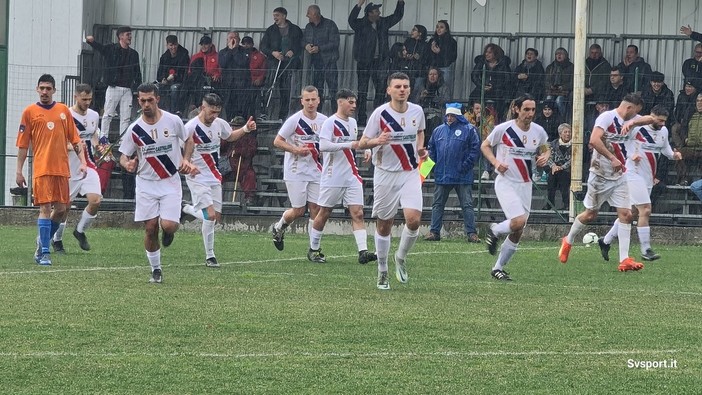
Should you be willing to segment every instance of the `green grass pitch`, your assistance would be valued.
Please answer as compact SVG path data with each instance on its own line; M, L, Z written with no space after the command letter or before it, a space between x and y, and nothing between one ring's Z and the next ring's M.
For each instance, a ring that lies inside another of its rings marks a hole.
M0 393L16 394L81 393L189 394L193 393L347 394L650 393L698 393L702 387L702 275L698 246L653 246L663 257L640 272L618 273L614 262L602 262L597 247L574 246L568 265L558 263L558 244L524 240L507 269L515 282L499 284L488 276L495 258L487 254L484 246L451 239L435 243L419 240L408 259L409 284L399 284L392 275L390 292L376 290L376 264L358 265L353 236L325 236L321 244L329 262L316 265L305 260L309 241L305 235L287 235L285 251L276 251L268 234L216 232L216 252L221 269L205 268L200 232L179 231L172 246L162 250L164 284L151 285L141 230L91 229L88 234L93 250L82 252L68 230L65 236L66 255L55 256L53 267L39 267L32 260L36 227L3 227L0 279ZM399 239L393 238L393 252Z

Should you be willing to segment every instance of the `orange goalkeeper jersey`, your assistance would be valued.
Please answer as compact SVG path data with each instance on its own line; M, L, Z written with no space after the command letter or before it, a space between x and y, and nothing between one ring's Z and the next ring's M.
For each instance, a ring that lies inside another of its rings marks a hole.
M70 173L67 147L68 143L79 144L81 141L76 129L70 110L64 104L55 102L47 106L37 103L28 106L23 112L16 142L17 148L29 148L31 142L33 153L33 177L49 176L61 176L70 177Z

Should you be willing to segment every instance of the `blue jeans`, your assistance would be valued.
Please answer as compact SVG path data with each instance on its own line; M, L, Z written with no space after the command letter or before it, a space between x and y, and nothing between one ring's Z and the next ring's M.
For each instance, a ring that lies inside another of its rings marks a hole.
M702 201L702 179L701 179L694 182L690 185L690 189L698 198L698 199Z
M441 230L445 205L451 190L455 189L463 212L464 226L464 230L466 235L473 233L477 233L475 223L472 200L472 185L464 184L453 184L443 185L435 184L434 199L432 207L432 212L430 232L439 235Z

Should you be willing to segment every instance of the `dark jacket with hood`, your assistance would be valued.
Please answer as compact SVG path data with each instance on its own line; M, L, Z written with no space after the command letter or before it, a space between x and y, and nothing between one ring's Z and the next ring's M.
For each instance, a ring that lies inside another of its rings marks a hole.
M476 87L470 95L474 98L479 98L483 86L482 79L482 74L483 66L486 66L486 77L485 84L492 84L492 89L485 94L486 98L492 98L503 99L508 98L511 94L512 75L510 66L511 60L507 55L501 56L496 65L491 68L486 63L484 55L479 55L474 58L474 66L471 75L471 79Z
M174 78L172 83L183 83L185 79L190 61L189 51L179 44L175 56L171 56L169 49L165 51L160 58L157 73L157 81L160 82L171 74L172 69L174 72Z
M574 65L570 60L566 52L566 56L563 62L559 62L555 60L546 68L546 75L544 83L545 91L545 95L558 96L568 96L573 91L574 69Z
M627 92L634 92L636 79L635 77L637 67L638 69L638 91L642 91L644 87L648 86L652 72L651 66L641 57L639 57L627 67L622 61L618 66L622 72L624 79L624 85L626 86Z
M275 24L268 27L264 33L260 43L259 50L267 57L269 64L273 64L277 65L278 61L272 54L273 51L285 52L290 49L293 53L293 57L284 61L281 65L281 70L290 62L289 69L300 69L302 66L302 59L304 47L303 43L304 37L303 32L300 27L294 24L288 20L288 34L287 38L288 48L283 48L283 38L280 32L280 28Z
M441 35L434 34L428 43L428 52L430 56L430 60L429 65L435 67L448 67L456 61L457 57L457 41L448 33ZM442 50L437 54L430 50L433 42Z
M664 106L668 111L670 115L674 114L675 101L674 94L667 86L664 82L660 91L661 92L655 93L650 84L644 88L641 95L644 102L640 115L648 115L653 107L660 104ZM668 120L672 121L673 116L670 116Z
M456 121L448 126L445 116L443 124L434 129L428 144L429 157L436 163L433 169L435 183L440 185L455 184L469 185L473 183L473 169L478 160L480 153L480 138L474 126L462 115L456 115Z
M370 63L374 58L376 46L377 44L379 59L383 61L389 59L389 29L393 26L400 22L404 14L404 2L398 1L393 14L385 17L380 17L376 23L376 28L374 29L367 16L359 19L358 17L362 9L358 4L352 8L348 20L349 26L354 30L353 57L357 62L364 64Z
M540 60L536 59L533 63L528 63L524 59L514 70L513 77L513 81L515 89L515 97L522 95L520 94L528 93L538 100L542 97L543 91L543 82L545 75L545 71L543 65ZM520 80L516 77L522 73L527 74L528 78L525 80Z
M597 60L593 60L589 58L586 58L585 73L585 87L591 88L593 92L589 100L593 100L599 97L606 92L607 88L610 83L609 76L612 68L610 63L603 57Z
M142 77L139 60L139 56L136 50L129 47L125 49L121 47L119 43L115 43L103 45L95 41L87 43L104 57L105 65L103 73L103 82L109 86L116 86L128 88L135 90L142 82Z

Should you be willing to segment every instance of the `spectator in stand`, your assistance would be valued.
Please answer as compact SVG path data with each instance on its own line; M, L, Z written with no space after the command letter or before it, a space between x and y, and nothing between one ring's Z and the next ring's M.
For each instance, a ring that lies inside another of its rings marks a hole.
M429 46L427 42L427 30L425 26L417 24L413 26L409 36L404 42L405 51L403 55L408 65L408 70L404 71L410 77L411 89L415 89L419 84L423 84L430 55Z
M170 100L163 107L168 111L177 115L181 116L184 110L182 101L184 93L184 83L190 61L189 51L179 44L177 36L173 35L166 36L167 49L160 58L157 73L158 87L160 92L164 92L164 96ZM166 94L168 91L170 95Z
M653 107L657 105L662 105L667 110L668 114L673 114L675 103L674 93L667 86L664 81L665 77L663 73L656 71L651 74L649 85L643 88L642 94L642 98L644 101L644 105L640 114L645 115L650 114Z
M558 111L558 108L553 100L545 100L542 105L541 113L537 116L534 122L542 127L547 133L549 142L553 141L559 138L558 128L561 123L561 116Z
M604 100L608 103L610 108L614 108L618 106L622 99L628 92L624 83L623 72L620 66L614 66L610 72L610 82L605 91L603 96L598 101Z
M525 52L525 58L514 70L515 96L520 96L524 94L529 94L534 97L537 101L542 97L543 91L543 83L545 72L543 65L538 58L538 51L533 48L528 48Z
M671 129L670 136L671 137L678 135L681 125L687 124L689 120L696 111L696 100L699 90L696 81L687 79L684 85L684 89L680 91L676 104L674 114L674 123Z
M417 86L418 95L416 98L416 103L421 106L424 111L427 131L432 131L443 122L443 110L446 104L450 99L448 89L444 83L442 73L438 68L430 67L428 71L425 86ZM431 132L425 132L427 142L431 135Z
M398 0L393 14L386 17L381 17L380 7L383 5L370 2L363 8L364 18L358 18L365 0L358 0L357 4L351 11L348 18L349 26L354 30L353 58L357 62L358 96L357 121L359 126L366 125L367 117L367 100L369 81L373 82L375 93L373 104L373 108L379 107L385 100L388 74L387 73L389 58L389 29L400 22L404 14L404 0Z
M586 59L585 74L585 98L586 102L594 102L600 98L606 92L607 88L610 83L609 78L612 67L610 63L602 56L602 49L600 45L595 43L589 47L589 54Z
M452 68L457 58L457 41L451 36L450 28L447 20L439 20L436 25L435 32L429 42L429 66L436 67L442 72L445 83L448 88L449 96L452 97L453 91L453 72Z
M231 170L226 179L230 180L234 180L238 178L238 184L244 194L244 201L246 206L251 206L255 204L257 182L254 167L252 162L257 150L257 133L255 129L231 143L223 139L221 141L222 145L220 151L225 158L228 158ZM246 119L240 116L238 116L231 120L230 125L234 131L246 125Z
M462 209L465 234L469 243L479 243L473 209L472 187L473 183L473 168L478 160L480 152L480 139L476 130L461 114L461 103L447 103L446 108L445 122L435 129L427 145L429 156L435 163L433 170L435 185L430 231L424 239L428 241L440 241L445 205L451 190L455 190Z
M641 91L644 87L648 85L652 71L651 67L643 58L639 56L639 48L635 45L629 45L626 50L624 60L618 65L624 77L624 82L627 92ZM637 71L638 73L638 79L635 78Z
M291 100L291 92L297 92L298 77L302 64L302 57L304 49L303 40L303 32L298 26L287 20L287 10L282 7L278 7L273 10L274 24L268 27L261 40L260 49L266 56L268 60L268 69L277 70L280 65L279 74L276 83L280 93L280 105L278 118L285 120L290 112L298 107L297 100Z
M86 36L86 42L103 56L105 63L103 74L103 82L108 85L106 93L104 110L101 125L101 136L109 136L110 124L119 105L120 113L120 125L118 134L126 130L130 123L133 97L133 92L142 82L138 52L130 47L132 40L132 29L126 25L118 28L116 34L119 43L103 45L94 41L94 36Z
M224 107L222 116L226 119L230 119L238 116L245 117L252 115L253 111L249 108L250 104L249 100L244 99L245 95L250 89L251 83L249 63L250 61L248 52L240 43L241 39L239 33L235 31L230 31L227 36L227 45L219 51L218 60L222 75L222 86L221 90Z
M402 72L409 75L410 68L410 64L408 60L405 55L407 53L406 48L403 42L395 42L391 47L389 53L389 62L388 71L389 73L398 72ZM410 75L410 83L412 83L413 79Z
M310 56L311 62L310 62L313 73L313 85L318 89L321 99L319 105L319 110L321 111L325 97L330 97L331 113L335 113L337 108L336 98L336 94L338 87L338 77L337 62L339 58L339 53L340 37L338 28L336 24L333 20L325 18L321 15L321 11L318 5L309 5L307 12L307 16L309 21L304 30L304 40L305 50ZM324 96L324 86L325 82L328 89L328 94Z
M697 43L694 48L694 56L684 61L682 68L682 72L685 79L695 81L698 86L701 81L702 83L702 43Z
M477 101L473 103L468 112L464 114L465 118L479 131L480 140L482 141L487 137L494 127L497 117L493 108L488 106L483 114L481 103ZM481 159L484 164L482 168L486 169L482 172L481 177L482 180L490 180L490 175L494 170L491 163L487 162L481 155Z
M251 93L248 99L250 102L249 108L252 112L248 114L257 117L262 115L261 91L265 84L267 68L266 65L266 56L254 47L254 43L253 38L249 36L244 36L241 41L241 45L245 48L249 58L249 66L251 78Z
M564 116L567 114L567 103L571 100L573 88L574 72L574 64L570 61L568 53L564 48L560 47L555 52L555 59L546 69L545 83L544 83L546 98L548 100L554 100L558 109L559 115Z
M205 35L199 40L200 51L195 54L191 57L186 84L190 93L190 98L195 107L199 107L205 93L218 87L221 80L221 69L219 65L218 54L213 44L210 36Z
M547 194L548 201L542 209L547 211L551 208L556 208L555 203L555 197L556 191L560 191L562 205L557 209L566 210L569 206L569 202L571 178L571 161L572 129L569 124L565 123L558 126L558 130L559 138L549 142L551 155L545 168L548 175Z
M689 181L688 176L689 167L692 166L699 168L700 160L702 160L702 94L698 94L696 101L696 111L684 125L683 123L677 134L673 136L674 145L681 152L683 160L676 161L676 169L678 177L677 183L680 185L688 185Z
M489 43L484 47L483 54L475 57L473 69L471 73L471 79L475 87L470 95L470 99L474 101L480 101L483 91L486 105L487 107L492 106L498 114L503 114L506 107L506 101L511 97L510 86L512 73L510 67L511 59L505 55L503 49L494 43ZM486 69L485 81L482 80L483 67Z

